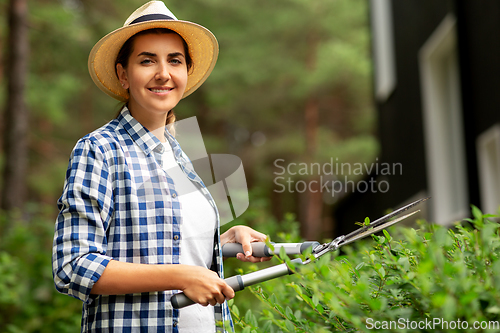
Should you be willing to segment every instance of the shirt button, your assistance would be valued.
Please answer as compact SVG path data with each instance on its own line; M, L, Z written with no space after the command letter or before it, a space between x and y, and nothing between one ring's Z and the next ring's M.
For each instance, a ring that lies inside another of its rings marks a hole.
M177 196L175 192L172 194L173 199L174 198L176 198L176 196Z
M178 240L179 238L178 234L177 236L176 234L174 237L174 240Z

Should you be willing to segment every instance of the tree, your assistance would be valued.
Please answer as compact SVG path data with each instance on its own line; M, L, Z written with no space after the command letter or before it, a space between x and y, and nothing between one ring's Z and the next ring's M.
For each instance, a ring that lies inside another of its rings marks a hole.
M281 188L274 186L274 161L281 159L285 166L291 163L326 163L338 158L340 163L369 162L375 159L377 144L372 132L374 111L370 94L370 62L367 3L363 0L275 0L271 1L257 0L238 2L193 0L192 2L176 4L180 11L178 17L200 23L212 30L219 40L220 50L218 63L210 77L200 89L204 94L204 102L197 104L209 106L206 132L213 135L209 148L227 152L229 148L242 158L250 186L263 189L272 197L277 219L282 219L282 212L294 211L302 222L302 235L311 240L325 235L323 229L333 229L327 216L331 215L325 204L319 175L309 173L300 175L284 174L282 184L289 180L295 193L289 190L279 193L272 192ZM200 115L190 99L179 106L179 114ZM252 140L252 133L263 133L266 138L265 144L256 146ZM300 183L308 185L304 192L293 187ZM222 142L239 140L238 144L229 147ZM201 10L193 11L194 6Z
M5 67L7 78L7 95L4 119L4 154L5 166L3 172L3 184L1 196L1 208L7 210L14 208L20 208L24 203L26 192L26 176L28 155L27 148L28 120L28 114L25 102L25 90L28 62L29 48L27 19L28 9L27 0L10 0L8 10L9 33L8 37L6 63Z

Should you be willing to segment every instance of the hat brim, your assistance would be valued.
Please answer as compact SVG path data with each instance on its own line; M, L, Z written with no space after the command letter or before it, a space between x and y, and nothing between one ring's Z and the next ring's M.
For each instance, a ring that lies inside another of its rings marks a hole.
M118 53L125 42L131 37L140 31L157 28L164 28L172 30L176 32L186 41L193 64L188 74L188 79L185 92L182 97L183 99L192 93L207 79L214 67L217 60L219 50L217 41L215 37L209 30L202 26L188 21L172 20L154 20L139 23L120 28L108 34L96 43L90 53L88 63L89 72L96 85L103 91L110 96L116 99L124 102L128 100L129 96L128 92L122 87L116 75L115 67L115 63Z

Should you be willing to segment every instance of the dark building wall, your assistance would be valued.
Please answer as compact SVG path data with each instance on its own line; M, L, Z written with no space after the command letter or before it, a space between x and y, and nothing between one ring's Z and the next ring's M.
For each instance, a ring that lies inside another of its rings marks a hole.
M457 0L456 5L457 25L459 38L458 42L460 61L462 85L463 112L467 155L468 179L470 202L475 205L481 207L480 200L476 143L477 137L494 124L500 122L500 96L498 92L500 88L500 1L494 0Z
M387 208L394 207L418 193L427 189L426 163L418 52L449 12L454 14L457 20L459 63L462 88L464 128L466 147L466 154L470 203L479 205L479 193L476 142L477 136L500 120L500 0L457 0L453 1L417 0L393 0L392 5L397 83L395 89L388 99L377 103L378 117L378 133L381 145L381 154L378 163L402 163L403 173L382 178L390 183L390 190L386 193L354 193L341 202L335 212L338 234L354 229L352 221L361 221L366 215L374 218L382 214Z
M381 154L382 160L390 163L401 162L403 166L403 176L394 175L391 180L391 189L385 196L385 208L399 204L416 193L425 190L427 186L426 163L423 121L418 56L418 52L423 45L449 12L453 11L453 7L450 1L420 0L392 1L396 69L396 86L394 91L387 101L379 102L377 106L379 118L379 136L382 149Z
M472 125L468 128L473 131L476 137L495 123L500 122L500 0L462 0L457 2L458 27L460 36L459 41L460 54L462 62L464 112L471 113Z
M378 119L378 135L381 146L381 154L378 162L393 165L400 162L402 166L402 172L386 176L372 175L378 181L386 180L391 188L385 193L354 193L340 203L336 211L335 216L339 233L350 231L355 227L351 221L361 221L367 216L374 218L382 215L389 208L397 206L417 193L426 190L427 185L425 148L418 59L418 51L442 20L453 9L449 1L421 0L397 0L392 2L393 26L396 69L396 85L394 90L387 100L377 103Z

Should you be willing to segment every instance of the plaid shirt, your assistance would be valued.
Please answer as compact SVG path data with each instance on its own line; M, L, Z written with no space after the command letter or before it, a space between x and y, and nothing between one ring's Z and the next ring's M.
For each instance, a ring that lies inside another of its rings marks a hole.
M177 193L173 181L161 168L163 147L159 140L130 115L129 110L125 106L118 118L79 140L72 152L62 195L58 201L60 212L56 220L53 250L53 274L57 290L83 301L82 332L178 332L177 325L180 311L172 308L170 298L175 291L169 291L107 296L91 295L90 291L111 259L126 262L148 264L178 264L180 259L180 246L182 217ZM190 160L184 153L175 138L165 129L165 135L170 142L176 159L184 172L202 191L216 211L217 225L221 225L215 203L205 185L195 171ZM222 255L220 248L220 232L218 227L215 233L212 269L223 278ZM215 306L215 320L232 323L227 304Z

